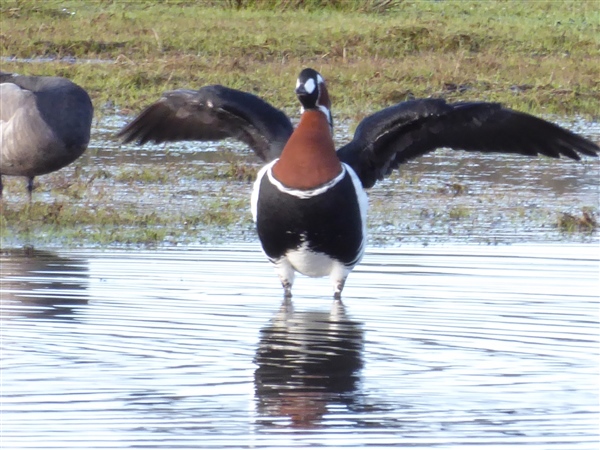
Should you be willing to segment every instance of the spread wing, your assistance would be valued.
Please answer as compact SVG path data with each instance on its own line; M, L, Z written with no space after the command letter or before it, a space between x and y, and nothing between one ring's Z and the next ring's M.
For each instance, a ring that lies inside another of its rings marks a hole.
M460 150L487 152L511 153L534 156L541 155L557 158L561 156L579 160L581 155L596 156L600 148L592 142L556 125L531 115L504 108L500 104L479 102L449 104L440 99L420 99L401 103L382 110L362 120L356 130L353 140L338 150L338 157L355 170L365 188L371 187L405 162L442 147Z
M164 93L160 99L146 108L117 134L126 142L137 141L138 145L148 142L160 143L168 141L195 140L202 141L215 141L231 138L244 142L263 160L269 161L278 157L293 130L290 119L282 112L260 98L252 94L218 85L210 85L197 90L177 90Z

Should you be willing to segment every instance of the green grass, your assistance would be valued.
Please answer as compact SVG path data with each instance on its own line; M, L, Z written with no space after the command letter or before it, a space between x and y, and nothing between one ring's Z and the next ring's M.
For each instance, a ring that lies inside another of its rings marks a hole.
M58 199L49 203L41 202L10 204L3 203L0 218L1 236L3 243L35 241L37 245L60 244L68 246L79 245L132 245L153 246L175 244L180 241L191 242L201 242L207 237L203 235L203 229L209 229L220 235L230 232L235 227L245 228L249 223L247 199L225 199L203 201L197 209L169 211L163 208L148 208L138 204L110 204L93 202L88 200L74 204L70 199Z
M442 96L453 100L472 99L500 101L519 109L539 113L598 117L600 24L599 9L594 1L569 2L449 1L390 2L379 13L375 1L261 0L198 2L50 1L3 1L0 47L3 56L97 59L112 63L70 64L56 61L42 65L2 61L1 70L66 75L90 90L96 105L101 107L110 101L123 111L135 111L169 89L219 83L257 93L278 106L297 109L292 87L301 68L309 65L321 71L329 81L336 114L357 119L378 108L414 96Z

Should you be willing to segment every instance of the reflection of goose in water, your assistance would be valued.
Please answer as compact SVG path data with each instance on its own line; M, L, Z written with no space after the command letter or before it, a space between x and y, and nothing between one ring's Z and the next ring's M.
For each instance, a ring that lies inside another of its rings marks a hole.
M274 318L260 331L260 340L255 360L258 367L255 373L255 390L258 412L262 417L290 417L293 426L304 427L315 427L332 404L348 405L353 403L359 377L358 371L362 366L362 352L364 340L362 324L349 319L341 302L335 301L330 312L294 312L291 300L286 300Z
M85 260L60 256L55 253L46 251L19 249L21 250L1 250L0 255L0 296L1 314L2 318L16 317L69 319L74 315L74 311L78 306L87 304L87 289L88 269Z

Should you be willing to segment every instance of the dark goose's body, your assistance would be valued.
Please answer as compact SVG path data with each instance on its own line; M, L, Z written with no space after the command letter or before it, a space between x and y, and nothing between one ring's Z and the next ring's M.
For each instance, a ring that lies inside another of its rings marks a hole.
M60 169L70 164L83 154L89 142L93 113L93 107L89 96L84 89L67 79L59 77L24 76L0 72L0 175L27 176L30 198L35 176L43 175ZM0 196L3 190L0 177Z

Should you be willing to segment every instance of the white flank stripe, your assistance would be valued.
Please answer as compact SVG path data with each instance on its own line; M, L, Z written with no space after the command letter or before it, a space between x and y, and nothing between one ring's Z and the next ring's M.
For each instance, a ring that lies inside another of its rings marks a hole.
M345 165L342 165L342 171L332 180L318 187L319 188L305 190L290 188L284 185L274 177L271 170L272 166L277 160L275 160L265 167L259 174L260 178L264 175L263 170L265 170L270 182L282 192L296 197L302 199L310 198L321 194L330 189L342 180L346 173L346 169Z

